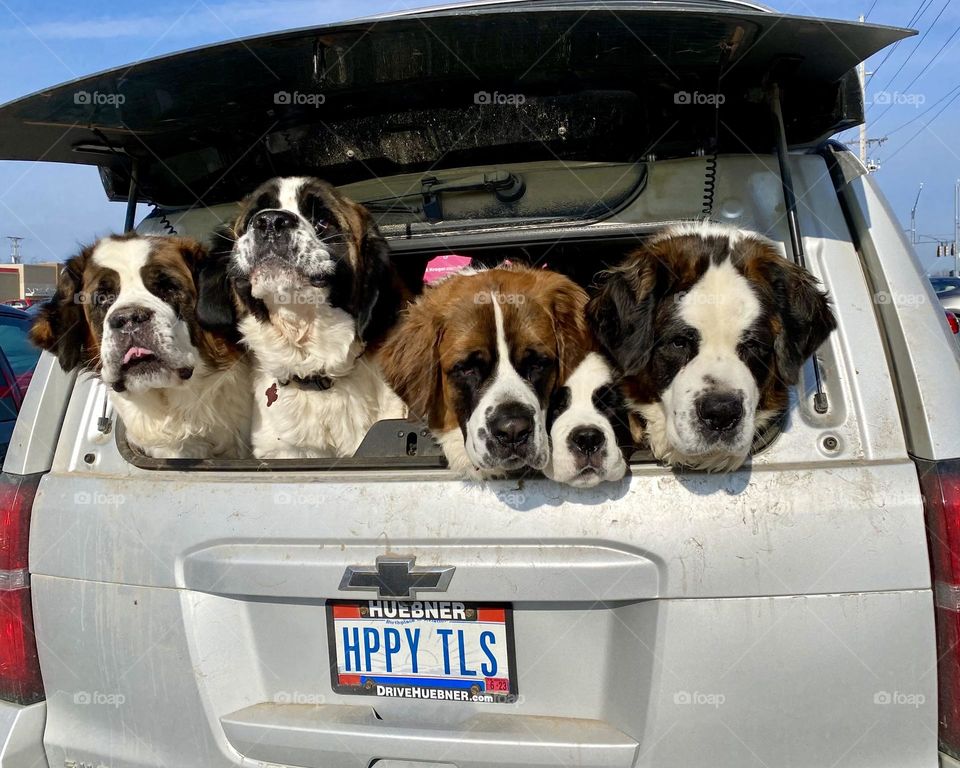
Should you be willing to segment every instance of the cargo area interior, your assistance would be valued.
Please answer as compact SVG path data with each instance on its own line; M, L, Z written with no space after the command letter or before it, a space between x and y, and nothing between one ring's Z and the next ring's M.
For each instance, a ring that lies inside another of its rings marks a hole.
M526 233L527 239L511 243L509 232L499 233L497 238L459 235L457 247L444 247L444 241L451 236L438 235L430 238L432 245L424 248L415 241L389 237L398 271L408 284L419 284L429 266L450 256L470 259L470 268L494 268L503 264L519 264L561 272L588 291L596 284L603 271L619 263L658 228L652 225L612 225L609 233L589 233L585 227L572 227L537 236L536 231ZM160 459L148 457L126 442L122 425L118 432L118 445L125 458L136 466L147 469L266 470L382 469L405 468L442 468L446 466L445 458L423 423L393 419L375 423L353 457L334 459ZM755 442L754 452L762 451L774 441L785 423L785 419L771 425ZM630 463L654 462L654 457L644 445L628 450ZM168 227L169 221L164 214L154 214L155 220L163 219Z

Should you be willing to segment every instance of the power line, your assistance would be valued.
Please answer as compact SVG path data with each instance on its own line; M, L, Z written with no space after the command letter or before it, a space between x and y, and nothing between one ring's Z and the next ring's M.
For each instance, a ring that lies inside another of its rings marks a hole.
M942 102L956 92L960 88L959 84L945 94L933 104L910 120L887 132L887 137L901 130L911 124L915 122L938 106Z
M921 7L915 13L908 22L907 27L914 23L918 23L927 10L932 4L933 0L928 0L924 3L921 3Z
M905 92L925 73L940 56L951 42L960 32L959 25L941 47L904 89ZM915 52L941 16L951 1L947 0L937 16L898 70L888 82L888 85L893 82L909 59ZM910 120L887 134L889 135L898 131L912 123L931 110L957 89L952 89L929 108ZM934 0L921 0L921 4L907 23L907 27L921 17L930 6ZM875 74L900 42L898 41L877 68L869 74L870 79ZM874 9L878 0L874 0L867 12L861 19L863 22ZM893 100L875 120L881 119L894 105Z
M952 0L945 0L944 4L931 24L923 34L915 47L911 51L894 74L887 83L885 87L880 90L886 91L920 47L925 39L933 29L951 1Z
M940 50L935 54L933 58L928 61L926 65L904 88L904 92L917 81L923 73L927 71L931 65L944 50L953 38L957 36L957 33L960 33L960 27L957 27L947 40L947 42L940 46ZM882 119L884 115L892 109L896 103L891 95L889 106L873 119L876 121ZM953 91L951 90L946 93L943 98L945 98L950 95ZM930 110L928 109L922 112L921 114L925 114ZM914 121L912 120L908 122L903 125L908 125ZM938 100L937 104L941 103ZM943 99L939 100L942 101Z
M888 162L920 135L936 118L936 116L922 125L920 129L903 144L894 151L890 156L886 158L884 162ZM960 95L960 91L958 91L944 106L941 112L947 109Z
M920 4L914 13L904 26L910 27L922 17L928 7L932 4L933 0L921 0ZM868 81L868 84L872 79L896 50L903 40L902 39L895 42L893 46L888 51L877 67L872 72Z
M905 65L920 46L920 45L936 23L951 0L947 0L937 17L921 38L919 42L887 84L887 88L881 89L881 93L885 92L891 96L888 105L874 120L879 120L891 110L896 105L896 101L892 97L888 90L889 86L896 78ZM960 26L948 39L937 53L932 57L918 74L903 91L905 91L920 77L939 56L947 45L960 30Z
M937 52L923 68L902 90L907 91L927 70L937 59L943 52L947 46L960 32L960 26L958 26Z

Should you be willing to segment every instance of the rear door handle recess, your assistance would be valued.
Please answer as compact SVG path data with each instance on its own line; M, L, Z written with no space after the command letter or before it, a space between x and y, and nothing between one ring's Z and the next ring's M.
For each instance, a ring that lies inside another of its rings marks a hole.
M249 759L308 768L366 768L377 761L429 761L432 765L449 763L461 768L478 768L495 764L501 768L555 768L559 766L577 766L581 768L629 768L637 757L638 743L612 726L597 720L483 713L457 725L445 728L391 724L378 720L370 706L334 705L307 705L264 703L245 708L220 719L227 739L236 750Z

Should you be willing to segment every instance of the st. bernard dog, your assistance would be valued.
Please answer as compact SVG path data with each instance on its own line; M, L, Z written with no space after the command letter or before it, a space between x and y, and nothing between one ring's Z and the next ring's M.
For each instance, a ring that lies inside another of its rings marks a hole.
M406 309L382 349L382 365L388 381L416 416L425 419L444 451L450 468L467 477L480 478L500 476L525 468L543 470L550 458L545 413L552 391L585 355L591 341L584 313L587 293L562 275L550 271L513 267L458 273L432 285Z
M597 352L590 352L556 391L551 400L548 418L548 427L551 445L551 458L543 472L548 478L580 488L589 488L605 481L617 481L623 478L628 467L623 454L631 442L629 416L619 381L605 358Z
M605 273L587 311L601 343L623 371L629 402L645 423L646 438L655 457L671 464L713 471L730 471L746 460L756 433L781 415L789 405L788 387L796 383L802 366L837 326L828 301L812 274L783 258L772 242L754 233L708 223L673 226L655 235L617 267Z
M189 239L152 236L116 235L101 239L70 259L60 276L54 297L43 306L29 333L33 343L55 354L66 371L88 366L113 390L112 401L125 426L128 440L148 455L157 458L241 458L249 455L250 403L249 368L241 352L228 338L201 328L196 319L196 276L205 267L208 255L203 246Z
M405 417L405 408L384 381L374 356L375 348L410 294L392 264L388 247L367 210L318 178L287 177L268 180L243 201L240 214L230 231L218 233L215 250L223 260L221 273L206 272L199 310L203 325L227 332L234 328L254 357L254 407L252 437L254 455L260 458L333 458L353 455L372 424L379 420Z

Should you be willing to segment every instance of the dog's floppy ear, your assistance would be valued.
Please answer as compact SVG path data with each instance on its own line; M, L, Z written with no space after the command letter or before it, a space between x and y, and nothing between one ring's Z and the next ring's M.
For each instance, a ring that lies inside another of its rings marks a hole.
M175 236L170 236L169 239L179 251L185 263L193 273L199 264L207 258L208 251L201 243L189 237Z
M442 330L435 313L422 297L401 312L398 320L378 353L378 359L385 377L392 388L410 409L411 416L426 419L431 426L438 426L442 419L442 401L440 364L438 350Z
M372 217L363 206L359 206L363 231L360 239L359 268L361 274L356 282L354 302L358 336L366 343L375 343L381 340L397 320L398 311L409 301L411 294L401 279L392 261L389 245L380 233Z
M818 280L805 269L776 255L766 261L765 270L782 323L774 344L779 375L786 384L794 384L805 361L815 353L837 327L828 296L820 289Z
M588 297L585 291L566 277L557 274L556 286L553 291L553 305L551 315L553 319L558 348L559 370L560 381L564 382L583 359L594 347L593 335L587 322L586 311Z
M658 260L649 250L642 248L627 257L623 263L604 274L587 307L587 317L602 347L625 375L637 375L648 365L655 343L654 319L658 293L657 288Z
M229 267L235 240L232 227L224 226L216 230L212 236L212 247L208 250L197 244L200 252L193 262L193 274L197 292L197 302L196 313L198 322L203 329L219 333L234 341L238 341L237 314L234 299L234 294L229 272Z
M67 371L75 369L94 358L97 351L87 348L90 337L89 328L83 306L85 299L82 289L82 276L92 248L88 247L69 260L59 276L56 290L52 299L44 304L29 330L29 338L33 344L56 355L62 368Z

